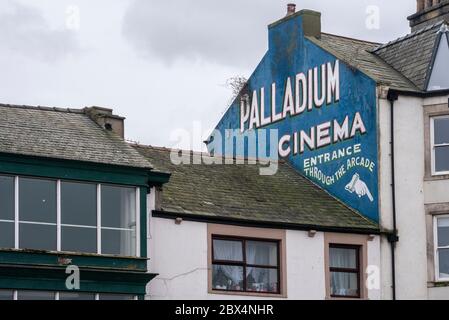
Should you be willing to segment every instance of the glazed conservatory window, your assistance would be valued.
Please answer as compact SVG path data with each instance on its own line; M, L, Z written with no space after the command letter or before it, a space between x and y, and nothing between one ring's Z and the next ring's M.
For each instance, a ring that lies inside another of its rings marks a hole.
M331 297L342 298L360 298L360 267L359 254L360 248L356 247L339 245L331 245L329 249L330 285L330 289Z
M280 294L280 289L279 246L279 242L259 241L240 239L230 239L213 237L212 264L212 289L220 291L243 292L269 293Z
M57 187L56 181L23 178L19 178L19 244L20 248L43 250L57 250Z
M12 177L0 176L0 248L13 248L15 243L14 231L15 229L15 197L14 199L15 189L14 178Z
M1 290L0 288L0 301L7 300L13 300L14 298L14 291L12 290Z
M32 178L0 176L0 248L32 249L36 250L57 251L81 253L92 253L125 256L137 256L138 242L137 230L138 220L138 188L128 187Z
M86 293L66 292L60 292L59 295L59 300L77 300L84 301L95 300L95 294L91 293Z
M17 300L29 300L27 301L36 300L55 300L56 296L55 292L45 291L40 291L22 290L18 290L17 293Z
M431 119L432 148L432 169L433 174L449 174L449 116L445 116L441 117L436 117Z
M97 300L135 300L138 298L136 296L128 294L112 294L96 293L74 292L58 292L50 291L28 290L8 290L0 289L0 300L25 300L29 301L36 300L78 300L82 301Z
M113 186L105 186L101 187L101 197L102 201L101 210L102 214L101 219L102 253L107 254L117 254L126 256L135 255L136 249L136 194L134 188L128 188Z
M436 217L435 226L436 230L435 235L435 242L436 255L435 253L436 261L436 269L437 281L449 281L449 216L443 216L441 217Z
M97 186L94 184L89 184L66 182L61 182L61 246L62 251L78 252L93 253L97 253Z

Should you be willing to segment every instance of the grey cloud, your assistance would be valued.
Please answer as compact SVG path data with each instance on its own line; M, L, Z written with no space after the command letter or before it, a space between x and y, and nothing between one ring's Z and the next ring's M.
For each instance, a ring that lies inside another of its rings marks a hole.
M151 59L157 58L169 63L178 59L191 60L204 60L237 67L252 65L262 57L267 45L267 25L285 14L288 1L252 0L229 0L225 1L203 0L134 0L124 16L123 32L125 39L140 53ZM415 4L409 0L394 1L388 0L367 0L349 1L345 0L325 1L304 0L298 3L298 9L307 8L322 12L323 30L327 32L376 41L387 41L408 32L408 25L404 11L413 12ZM371 5L379 6L381 17L380 30L370 30L366 27L367 9ZM400 18L396 12L401 12Z
M10 0L3 4L0 14L0 49L3 51L9 51L13 54L20 54L29 57L49 62L61 59L72 53L79 52L80 47L74 33L66 29L55 29L51 28L45 19L41 11L33 7L25 5L18 1Z
M222 1L200 0L187 0L183 1L169 0L135 0L129 8L125 16L123 31L125 38L138 50L145 55L160 58L169 63L181 58L189 60L201 59L222 64L245 65L258 59L263 55L266 45L266 26L272 18L273 14L270 10L270 1L266 0L250 1L232 0Z

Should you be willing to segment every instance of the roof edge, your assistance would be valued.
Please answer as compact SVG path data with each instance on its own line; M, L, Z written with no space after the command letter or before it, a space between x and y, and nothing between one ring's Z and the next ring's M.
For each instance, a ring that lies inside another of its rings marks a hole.
M181 218L186 221L208 223L224 224L238 226L259 228L282 229L289 230L308 231L313 230L323 232L348 233L369 235L373 234L378 235L382 234L380 228L365 228L345 227L331 226L299 224L268 221L259 221L248 219L228 218L230 217L211 216L195 214L171 212L167 211L156 210L152 211L153 218L174 219Z

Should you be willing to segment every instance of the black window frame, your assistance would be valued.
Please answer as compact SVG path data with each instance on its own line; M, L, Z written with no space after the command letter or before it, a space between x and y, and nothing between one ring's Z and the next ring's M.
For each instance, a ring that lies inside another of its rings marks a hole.
M243 290L237 290L215 289L213 286L213 273L211 278L212 284L212 290L217 292L240 293L246 293L266 295L282 295L281 276L281 255L280 251L281 247L281 241L278 240L255 238L228 236L212 235L211 244L211 253L212 267L216 265L218 266L222 265L226 266L241 267L243 268ZM270 266L250 264L247 263L246 250L246 242L263 242L276 244L277 250L277 266ZM266 291L256 291L247 289L247 268L255 268L277 270L277 279L278 277L276 292ZM214 250L214 240L223 241L228 241L241 242L242 246L242 261L232 261L215 259Z
M330 296L331 298L346 299L362 299L361 276L361 253L362 247L357 245L332 244L329 244L329 276ZM347 295L333 295L331 292L332 286L331 288L332 280L332 273L348 273L357 275L357 295L353 296ZM337 268L331 266L330 257L330 250L333 248L338 249L342 249L355 250L356 254L356 269L348 268Z

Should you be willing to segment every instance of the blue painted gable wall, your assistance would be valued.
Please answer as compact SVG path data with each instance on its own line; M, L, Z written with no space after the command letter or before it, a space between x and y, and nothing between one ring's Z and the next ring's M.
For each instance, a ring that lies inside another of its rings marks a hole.
M340 60L340 100L303 113L296 116L289 116L285 119L260 129L279 129L279 137L303 130L309 132L310 128L334 119L342 123L347 115L351 124L357 111L359 112L366 127L366 134L358 133L354 138L312 151L307 148L303 154L290 154L288 161L302 174L325 189L334 196L372 220L378 221L378 182L376 106L376 83L364 74ZM248 92L250 99L254 90L259 91L264 86L265 94L265 112L268 117L271 112L271 84L276 82L276 90L277 112L282 112L285 86L288 77L292 78L293 96L295 96L295 74L302 72L307 75L308 70L326 63L331 62L333 66L337 58L316 45L304 36L302 26L303 18L300 14L269 28L269 49L264 57L248 81ZM334 175L340 168L345 167L345 173L333 183L329 185L307 173L304 169L304 159L327 153L360 144L360 154L344 157L334 161L316 166L320 171L329 176ZM216 129L220 131L223 139L223 148L233 137L226 134L225 129L240 129L240 97L238 97L230 107L218 124ZM357 173L360 182L364 182L370 196L363 192L360 196L353 190L348 192L348 186ZM352 167L347 165L355 157L359 164L363 159L372 164L371 170L359 165ZM242 154L233 152L237 156L245 156ZM271 147L268 142L267 148Z

